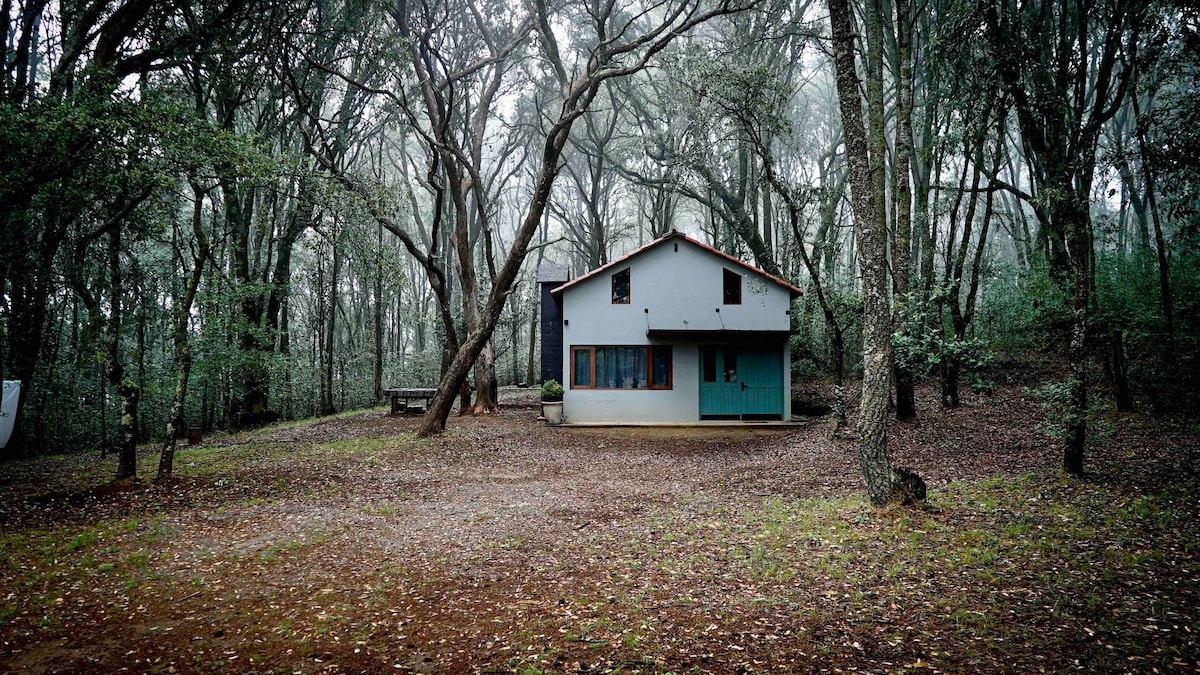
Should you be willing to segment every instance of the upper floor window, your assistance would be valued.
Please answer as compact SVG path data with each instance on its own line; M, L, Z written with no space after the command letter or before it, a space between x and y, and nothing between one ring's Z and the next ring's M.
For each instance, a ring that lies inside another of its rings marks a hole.
M627 268L612 275L612 304L630 304L630 269Z
M723 273L723 304L730 305L738 305L742 303L742 276L724 268Z

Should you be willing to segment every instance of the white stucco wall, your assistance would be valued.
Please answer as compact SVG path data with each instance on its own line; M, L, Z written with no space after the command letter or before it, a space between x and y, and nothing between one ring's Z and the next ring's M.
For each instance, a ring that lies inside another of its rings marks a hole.
M633 422L683 423L699 420L699 345L711 343L711 338L695 340L679 339L663 340L647 338L647 329L692 330L753 330L788 331L790 298L788 290L683 239L673 239L630 258L630 304L617 306L611 302L611 275L627 267L623 263L563 291L564 419L572 423ZM671 390L611 390L571 389L571 346L629 346L649 344L673 344L673 386ZM742 275L742 305L723 305L723 268ZM783 402L786 420L790 417L790 357L784 345Z

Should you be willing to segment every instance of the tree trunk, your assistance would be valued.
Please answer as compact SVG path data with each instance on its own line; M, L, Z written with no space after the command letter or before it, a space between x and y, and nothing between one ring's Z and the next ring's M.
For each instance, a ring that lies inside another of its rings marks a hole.
M384 318L383 273L383 229L382 224L377 224L377 255L374 285L373 317L374 321L374 352L373 385L372 399L375 405L379 405L383 395Z
M883 177L872 172L882 171L882 156L873 163L869 155L866 130L863 124L859 84L855 68L852 17L847 0L829 0L837 88L844 135L863 286L864 320L863 348L864 370L858 427L858 456L870 500L878 506L899 499L897 476L891 466L887 442L887 430L890 404L891 328L886 257L886 230L881 228L877 184ZM866 72L877 73L878 67L869 65ZM881 86L880 82L868 83L868 88ZM872 47L877 50L882 46L876 42ZM877 52L872 58L882 58Z
M896 415L898 420L910 420L916 418L915 386L913 374L905 369L898 366L894 370L896 394ZM902 330L896 332L907 332L907 326Z
M498 382L495 370L495 355L492 343L489 339L481 351L475 363L475 371L476 393L473 413L477 415L482 414L493 414L499 412L498 397Z
M1128 379L1128 365L1124 347L1123 332L1119 329L1114 329L1111 335L1111 365L1114 383L1117 410L1123 412L1130 412L1134 410Z
M903 336L909 334L908 314L905 310L909 303L910 256L912 244L912 217L910 181L909 177L912 142L911 118L912 112L912 73L910 47L911 12L909 0L896 0L896 29L898 62L896 130L894 167L896 204L895 233L893 252L893 300L895 311L896 333ZM916 409L913 374L906 369L895 367L896 415L901 421L916 418Z
M141 395L135 379L127 375L121 362L120 343L123 316L124 288L120 257L122 244L122 227L118 223L111 232L109 243L110 305L107 326L107 343L105 363L109 380L120 397L121 407L119 434L117 480L136 477L137 459L136 455L138 406Z
M521 318L519 314L514 312L510 320L510 346L511 374L510 385L515 386L519 385L520 381L520 357L519 340L521 323Z
M65 226L57 213L50 213L46 218L46 227L31 251L21 249L11 253L0 282L7 281L8 328L6 336L8 351L5 358L4 378L22 381L23 393L18 399L17 418L13 437L0 453L10 458L37 452L41 440L38 435L20 422L37 385L34 380L42 353L43 341L55 266L54 262L65 235ZM26 238L24 219L10 216L10 222L5 223L5 230L15 227L15 231L4 232L7 241L20 242Z
M331 243L332 249L332 266L329 282L327 308L328 317L325 326L322 349L324 356L322 399L318 414L322 416L335 414L337 410L333 401L333 380L337 309L339 300L338 291L338 284L342 263L342 248L336 235Z
M959 388L960 369L958 364L954 359L943 358L939 365L939 375L942 407L947 408L955 408L960 406L961 402Z
M1074 198L1069 186L1059 186L1065 198L1060 201L1056 221L1065 224L1067 244L1070 248L1072 315L1068 354L1070 365L1070 404L1072 409L1068 415L1066 445L1064 449L1064 471L1075 476L1082 476L1084 472L1084 459L1087 437L1088 397L1087 352L1087 334L1090 292L1090 276L1088 251L1090 247L1088 207L1086 201L1080 205Z
M250 253L254 198L254 189L244 187L237 178L226 178L220 182L225 204L225 220L232 232L230 251L233 275L241 295L238 333L243 362L239 372L242 388L241 402L236 416L237 424L255 423L268 409L268 382L267 365L264 350L270 351L270 347L263 344L259 336L263 305L258 293L252 290L257 281L252 275L250 267Z
M536 303L530 308L530 320L528 329L529 335L529 345L527 356L525 379L525 383L531 386L537 384L540 380L539 374L536 369L535 363L535 359L537 352L537 333L539 321L539 309Z
M136 478L137 460L137 421L141 392L134 380L125 375L123 366L117 365L110 373L110 381L118 379L121 383L115 387L120 397L121 403L119 463L116 479Z
M102 366L98 371L98 387L99 393L97 410L100 420L100 437L99 441L102 460L106 459L108 451L110 447L107 420L107 389L106 370Z
M1145 126L1135 85L1130 97L1135 115L1135 126L1141 164L1146 186L1146 200L1153 225L1159 277L1160 302L1166 337L1164 341L1164 364L1168 373L1175 366L1173 354L1174 338L1174 318L1170 282L1169 263L1157 204L1154 173L1148 156L1145 135Z
M193 361L185 324L182 334L176 327L175 340L178 372L166 432L166 437L162 443L157 476L157 480L162 481L168 480L172 475L174 457L178 439L187 432L187 425L184 416L184 412L189 378Z
M542 163L529 209L515 236L507 258L498 272L477 329L470 332L446 368L437 391L418 429L418 436L427 436L444 430L455 396L465 384L467 373L489 339L503 305L503 301L515 278L525 257L529 243L541 221L555 179L559 170L559 160L572 125L577 117L565 103L563 114L555 128L548 134L543 151Z
M526 367L526 377L525 381L528 385L532 386L540 382L540 375L535 366L535 356L537 352L537 331L539 326L540 306L540 288L536 283L533 289L529 323L529 344ZM548 221L544 218L541 227L540 245L537 250L534 268L535 279L544 259L545 243L547 239Z
M177 439L186 433L187 427L184 417L184 409L193 359L189 342L188 327L191 311L209 254L209 244L202 227L203 193L193 184L194 200L192 219L193 233L197 240L198 251L194 258L192 270L174 315L173 341L176 351L178 372L165 438L162 444L157 479L161 481L169 479L172 473Z
M275 244L276 257L266 309L266 323L268 330L268 340L277 345L280 354L288 354L287 313L287 302L291 289L291 267L292 251L296 242L305 231L312 227L316 213L316 207L311 201L313 188L310 180L303 180L300 185L300 193L292 210L289 226Z
M72 282L88 310L90 322L97 326L104 325L103 347L98 355L105 378L115 389L120 399L119 440L118 445L118 468L116 476L118 480L136 477L136 423L140 391L136 385L136 378L128 376L121 360L120 340L123 318L124 287L120 260L122 235L120 222L114 222L109 229L109 241L107 250L108 292L108 317L103 317L102 297L95 295L79 276L73 277ZM73 275L82 275L82 257L86 252L86 242L81 242L76 252L77 259Z

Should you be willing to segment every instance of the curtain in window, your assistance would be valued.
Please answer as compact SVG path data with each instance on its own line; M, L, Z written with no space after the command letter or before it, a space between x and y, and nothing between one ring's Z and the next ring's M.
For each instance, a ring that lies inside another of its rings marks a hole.
M628 389L642 389L648 387L647 376L647 352L645 347L597 347L595 351L596 355L596 387L601 388Z
M573 351L574 363L574 375L573 382L576 387L591 387L591 362L590 364L591 353L585 349L581 349Z
M671 347L663 346L665 347L656 347L651 350L652 371L652 377L651 386L664 388L670 386L670 377Z

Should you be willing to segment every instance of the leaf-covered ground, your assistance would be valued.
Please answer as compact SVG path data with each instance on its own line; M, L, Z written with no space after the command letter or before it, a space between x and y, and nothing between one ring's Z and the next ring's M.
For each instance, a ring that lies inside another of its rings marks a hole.
M1200 484L1200 443L1195 425L1134 415L1110 418L1112 433L1088 459L1090 476L1081 482L1058 475L1059 456L1035 427L1043 414L1020 388L1001 388L993 398L969 398L961 409L941 412L927 393L920 421L893 427L893 461L919 470L932 488L926 507L874 509L863 502L852 441L833 441L828 416L793 429L565 429L540 426L533 392L506 391L504 413L488 418L452 418L448 433L428 441L413 437L416 419L375 411L218 438L179 453L174 483L109 485L114 465L92 456L57 457L0 465L0 669L75 672L510 672L1065 671L1200 672ZM156 458L148 451L141 467L150 476Z

